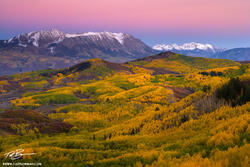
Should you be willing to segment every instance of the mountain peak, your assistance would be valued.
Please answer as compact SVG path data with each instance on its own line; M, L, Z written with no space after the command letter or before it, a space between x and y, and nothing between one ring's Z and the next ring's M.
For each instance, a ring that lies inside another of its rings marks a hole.
M28 45L32 45L36 47L38 47L41 45L52 43L54 43L59 42L63 40L65 35L64 34L64 33L56 29L52 29L50 30L46 30L34 31L27 33L25 33L21 34L9 39L7 42L9 44L17 44L20 46L25 47Z

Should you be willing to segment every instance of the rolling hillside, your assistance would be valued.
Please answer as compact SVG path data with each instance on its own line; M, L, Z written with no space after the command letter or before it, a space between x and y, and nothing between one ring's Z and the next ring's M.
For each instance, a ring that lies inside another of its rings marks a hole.
M5 76L0 78L0 145L1 154L23 147L26 151L38 153L32 156L26 156L15 162L39 162L46 166L99 166L131 166L142 167L175 166L179 167L186 166L210 166L229 167L234 166L245 167L249 166L250 132L250 101L250 64L242 64L230 60L190 57L170 52L166 52L124 63L113 63L100 59L91 59L71 67L53 70L44 70ZM1 157L1 162L10 162L7 158Z

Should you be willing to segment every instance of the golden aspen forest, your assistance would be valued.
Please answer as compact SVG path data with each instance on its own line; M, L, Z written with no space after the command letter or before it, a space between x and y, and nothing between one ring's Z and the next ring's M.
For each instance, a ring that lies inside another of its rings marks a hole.
M0 162L13 162L13 160L5 157L5 153L18 149L24 149L26 153L33 152L37 154L24 156L14 162L38 162L47 167L113 167L117 166L140 167L249 167L250 159L250 64L222 59L212 59L187 56L170 52L166 52L120 64L110 62L100 59L92 59L64 69L34 71L0 77Z

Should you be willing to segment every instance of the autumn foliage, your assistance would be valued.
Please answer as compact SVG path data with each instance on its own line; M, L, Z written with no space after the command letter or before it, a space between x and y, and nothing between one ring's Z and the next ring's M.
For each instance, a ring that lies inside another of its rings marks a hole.
M32 162L37 161L41 162L46 166L63 166L67 167L88 166L120 166L153 167L245 167L249 166L250 146L250 103L249 99L250 67L230 60L224 60L189 57L172 53L163 53L161 54L122 64L111 63L96 59L65 69L41 71L14 75L0 80L0 93L11 93L14 89L10 86L17 85L16 90L23 92L20 96L13 98L9 109L2 109L0 116L0 144L1 154L18 147L37 152L34 156L20 160L20 162ZM0 158L4 162L8 160Z

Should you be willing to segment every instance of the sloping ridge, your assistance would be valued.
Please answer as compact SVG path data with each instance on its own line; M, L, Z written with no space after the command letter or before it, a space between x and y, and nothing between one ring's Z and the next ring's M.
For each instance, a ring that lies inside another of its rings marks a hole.
M122 65L123 64L109 62L105 60L97 58L98 59L93 59L81 62L81 63L75 65L65 69L59 73L66 74L77 72L80 72L85 70L91 67L92 66L98 66L96 67L104 66L110 69L110 70L117 71L128 70L130 69L126 67Z
M176 56L176 53L169 51L165 52L163 52L155 55L149 56L139 59L138 59L130 62L143 61L144 60L145 61L149 61L149 62L153 60L158 59L168 58L172 56Z
M203 70L206 69L223 67L228 66L238 66L241 64L232 60L224 59L216 59L200 57L193 57L175 53L170 51L167 52L163 52L159 54L151 56L146 57L132 61L130 62L133 64L138 64L139 62L143 62L144 65L141 66L146 67L152 67L148 65L153 61L157 61L155 60L161 61L161 63L168 63L172 62L174 63L178 62L178 63L189 67L190 68L195 68L199 70ZM154 68L159 68L158 65L159 64L155 64ZM165 66L168 66L172 64L170 64L165 64Z

